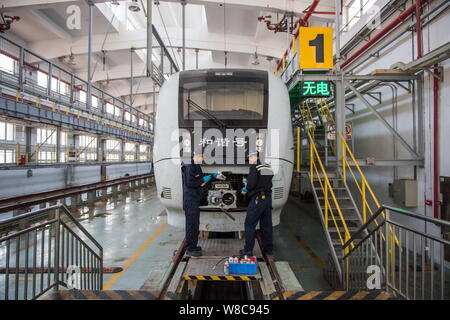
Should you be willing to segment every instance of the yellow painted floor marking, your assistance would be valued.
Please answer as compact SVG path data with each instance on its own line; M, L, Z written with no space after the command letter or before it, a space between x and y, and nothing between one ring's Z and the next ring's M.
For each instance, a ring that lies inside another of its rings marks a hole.
M384 293L380 293L374 300L387 300L391 297L388 294Z
M220 277L218 276L212 276L210 277L214 280L220 280Z
M348 300L359 300L363 299L366 295L368 295L369 292L365 291L361 291L357 293Z
M321 293L320 291L314 291L310 292L304 295L297 299L298 300L310 300Z
M166 220L150 237L125 263L122 267L123 271L114 275L108 282L104 285L103 290L108 290L120 277L140 255L154 240L167 226L168 224Z
M205 280L205 277L200 275L198 275L197 277L196 275L197 279L201 280Z
M228 280L234 280L234 277L232 276L226 276L224 277Z
M320 258L306 243L294 230L289 227L287 227L288 230L291 234L299 243L305 250L313 259L316 263L321 269L324 269L326 265Z
M344 291L336 291L334 292L324 299L322 300L336 300L347 292Z
M246 276L241 276L241 279L244 280L251 280Z

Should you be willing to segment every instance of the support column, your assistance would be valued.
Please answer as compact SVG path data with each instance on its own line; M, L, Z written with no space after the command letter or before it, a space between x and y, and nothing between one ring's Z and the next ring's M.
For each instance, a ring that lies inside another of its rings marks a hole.
M88 1L89 9L88 30L88 74L87 79L88 83L87 92L87 108L90 112L91 111L92 101L92 86L91 82L92 72L91 68L92 56L92 43L93 21L93 3L92 1Z
M130 106L134 105L133 104L133 84L134 80L133 71L133 58L134 48L131 48L130 51Z
M345 137L345 88L344 75L341 70L340 42L341 16L340 18L341 6L341 0L335 0L335 6L336 10L335 19L335 48L336 66L335 97L335 120L336 126L335 131L336 137L336 169L338 169L342 159L342 149L340 148L341 140L339 134L340 133Z
M57 163L61 162L61 156L60 158L61 148L61 127L57 127L56 130L56 138L57 136L56 143L56 161Z
M182 9L182 63L183 71L187 70L186 69L186 65L185 60L186 59L185 52L185 8L186 4L185 0L183 0L181 1Z
M153 55L152 48L153 33L152 26L152 7L153 3L152 0L147 0L147 55L146 59L147 69L147 77L152 77L153 75L153 70L152 53Z

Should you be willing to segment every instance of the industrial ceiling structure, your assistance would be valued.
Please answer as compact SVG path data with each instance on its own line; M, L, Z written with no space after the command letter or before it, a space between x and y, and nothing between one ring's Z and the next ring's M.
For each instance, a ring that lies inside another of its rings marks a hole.
M185 69L224 67L274 70L279 59L287 48L290 39L286 32L273 32L257 17L265 17L274 24L287 17L292 21L300 19L306 15L310 16L308 22L310 26L327 26L333 23L334 0L313 1L309 0L268 0L246 1L192 0L185 3ZM147 1L109 1L95 0L93 13L92 64L92 82L114 96L129 102L132 88L132 105L147 113L153 112L153 81L146 77L146 27ZM4 0L1 12L10 16L17 16L21 19L13 22L7 33L8 37L33 51L71 71L81 78L86 79L88 70L88 1L58 0L49 1L31 0ZM182 70L182 1L174 0L153 1L152 16L152 23L178 67ZM313 2L315 12L324 13L311 15L308 11ZM170 67L167 63L163 71L167 75L171 73ZM154 52L152 59L157 66L159 58ZM133 61L133 82L130 72L130 61ZM79 26L76 25L76 14L79 14Z

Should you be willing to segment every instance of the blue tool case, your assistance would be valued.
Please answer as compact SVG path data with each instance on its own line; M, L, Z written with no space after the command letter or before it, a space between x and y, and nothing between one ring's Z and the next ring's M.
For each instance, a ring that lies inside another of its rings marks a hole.
M257 272L257 263L251 264L245 264L233 263L229 263L229 274L256 274Z

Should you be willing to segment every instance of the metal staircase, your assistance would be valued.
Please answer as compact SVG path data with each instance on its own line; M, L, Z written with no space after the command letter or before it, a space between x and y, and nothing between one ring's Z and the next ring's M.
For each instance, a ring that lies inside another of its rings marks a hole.
M365 222L367 210L367 201L363 199L364 217L362 214L347 183L346 173L352 170L349 163L342 162L342 166L338 166L336 159L336 140L327 139L335 133L329 131L334 129L334 119L325 100L316 99L315 101L303 101L300 105L303 135L308 141L303 150L308 152L309 169L308 178L310 182L313 195L331 252L327 266L324 272L325 277L334 288L339 289L343 288L343 268L344 244L350 239L357 240L366 235L367 231L355 234ZM346 142L340 146L348 153L352 153ZM365 195L366 181L364 177L363 191Z

